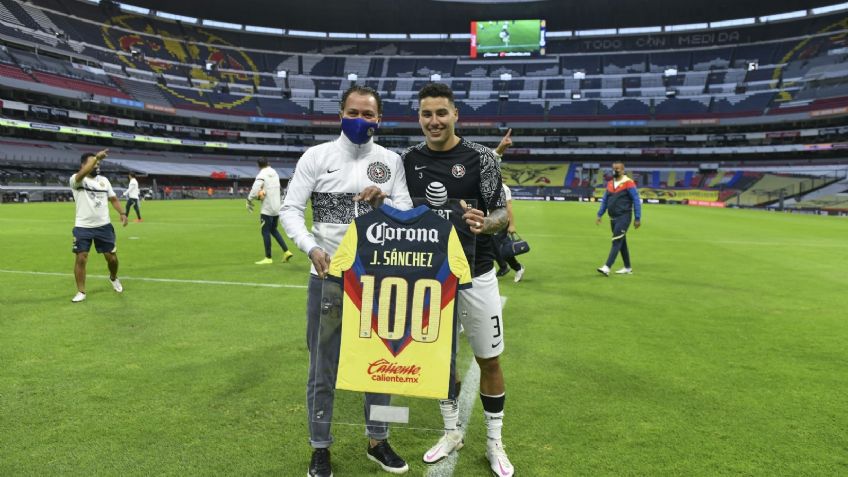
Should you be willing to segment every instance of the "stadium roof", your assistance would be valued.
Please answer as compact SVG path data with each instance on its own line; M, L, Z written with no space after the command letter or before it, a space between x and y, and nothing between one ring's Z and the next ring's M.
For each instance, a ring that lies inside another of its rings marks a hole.
M369 0L365 1L327 0L308 2L300 0L249 0L205 2L162 0L125 0L130 4L177 14L235 23L303 30L360 33L468 33L471 20L546 19L549 30L591 29L681 24L716 21L781 13L835 4L838 0L700 0L693 1L671 0L574 0L496 1L481 5L478 1L446 0Z

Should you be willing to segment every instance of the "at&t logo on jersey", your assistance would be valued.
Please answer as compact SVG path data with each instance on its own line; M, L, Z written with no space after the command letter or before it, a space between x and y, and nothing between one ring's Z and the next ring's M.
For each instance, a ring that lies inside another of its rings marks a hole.
M366 237L369 242L373 244L383 245L388 241L426 242L439 243L439 235L437 229L415 228L391 227L385 222L371 224L366 230Z
M452 211L450 207L444 208L448 202L448 193L445 186L441 182L436 181L429 183L425 191L425 197L432 211L445 219L450 220Z
M435 207L440 207L445 205L448 200L447 190L443 184L439 182L431 182L427 187L425 193L426 198L429 203L430 204Z

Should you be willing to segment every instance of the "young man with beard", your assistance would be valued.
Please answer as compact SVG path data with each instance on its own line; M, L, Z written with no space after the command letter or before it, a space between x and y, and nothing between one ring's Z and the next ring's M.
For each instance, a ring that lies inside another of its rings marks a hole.
M490 149L459 137L455 131L458 114L451 89L445 84L430 83L419 91L419 122L426 140L403 153L407 184L411 195L416 198L426 198L434 210L454 223L472 268L472 288L460 291L457 313L481 370L480 393L487 430L487 456L492 471L500 477L511 477L515 471L504 450L501 433L503 423L505 396L504 380L499 358L504 348L504 333L500 294L494 268L495 256L492 235L507 226L508 219L498 160ZM425 464L435 464L463 446L464 434L458 421L459 415L456 395L440 402L445 431L441 439L423 455ZM447 199L472 200L477 205L454 211L442 198L446 195Z

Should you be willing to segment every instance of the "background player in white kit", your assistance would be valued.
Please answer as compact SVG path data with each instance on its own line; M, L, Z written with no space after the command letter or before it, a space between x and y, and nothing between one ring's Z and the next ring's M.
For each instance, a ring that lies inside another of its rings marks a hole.
M293 255L289 250L283 238L278 229L281 204L281 192L279 176L275 169L269 166L267 159L258 159L257 163L260 170L255 180L247 199L247 209L252 212L254 199L259 198L262 202L260 214L261 232L263 239L265 254L265 258L254 263L261 265L273 263L271 237L273 237L283 250L283 261L288 262Z
M128 173L129 180L128 189L124 192L124 197L127 197L127 202L125 207L127 215L133 206L137 216L136 222L141 222L142 218L140 212L139 204L140 194L138 181L133 173Z
M123 290L122 285L117 277L118 267L115 232L110 220L107 201L119 212L122 225L127 226L127 217L108 179L99 174L99 164L106 158L108 150L102 150L96 154L86 153L81 156L81 169L75 174L71 176L69 182L75 202L76 212L75 225L73 229L74 242L73 251L76 255L74 273L78 292L71 301L80 302L86 299L86 267L92 241L97 252L103 254L107 262L110 274L109 278L114 290L120 294Z

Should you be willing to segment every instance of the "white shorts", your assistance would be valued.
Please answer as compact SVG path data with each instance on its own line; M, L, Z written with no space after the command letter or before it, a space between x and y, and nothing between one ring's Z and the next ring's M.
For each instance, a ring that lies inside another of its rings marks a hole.
M503 321L501 301L495 269L477 277L472 278L472 288L460 290L458 300L458 315L468 340L476 357L481 358L492 358L500 355L504 351L503 332Z

